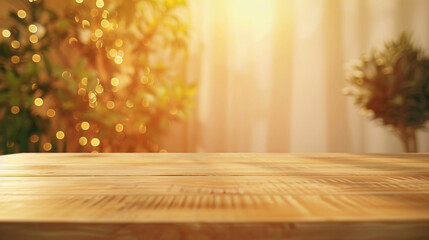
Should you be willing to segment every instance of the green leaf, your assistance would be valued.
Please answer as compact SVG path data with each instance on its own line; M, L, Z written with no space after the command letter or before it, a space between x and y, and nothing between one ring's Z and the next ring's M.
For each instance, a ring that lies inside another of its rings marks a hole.
M75 73L79 73L83 72L85 67L87 63L87 59L83 58L82 58L80 59L79 59L77 63L75 65L73 69L74 74Z
M12 52L8 44L4 41L0 43L0 56L4 57L4 58L8 59L12 56Z
M57 26L57 34L61 35L67 31L70 26L69 20L65 19L60 19L59 21L58 19Z
M6 73L6 77L8 84L9 88L13 91L16 91L18 88L20 83L19 79L12 70L7 70Z

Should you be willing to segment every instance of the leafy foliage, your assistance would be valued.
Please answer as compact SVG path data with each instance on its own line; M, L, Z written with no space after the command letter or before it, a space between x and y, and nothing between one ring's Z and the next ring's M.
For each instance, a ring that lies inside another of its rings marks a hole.
M423 128L429 117L429 58L425 56L422 50L415 47L411 41L408 33L402 33L397 40L386 42L384 50L374 50L368 55L363 55L360 60L353 62L347 72L347 78L352 86L345 89L345 93L354 96L356 104L362 108L370 117L381 120L383 124L392 128L402 135L406 128L416 129Z
M101 152L120 151L160 151L158 143L160 136L167 128L169 122L186 119L190 113L196 88L193 84L189 85L183 78L183 65L187 50L186 2L182 0L127 0L105 1L101 0L69 1L39 1L10 1L14 8L10 13L10 26L6 26L11 36L4 35L0 45L0 142L4 153L34 151L97 151ZM26 17L19 16L18 9L25 10ZM35 104L38 98L42 100L42 104ZM59 131L63 132L65 136L57 135ZM87 122L89 127L83 127Z

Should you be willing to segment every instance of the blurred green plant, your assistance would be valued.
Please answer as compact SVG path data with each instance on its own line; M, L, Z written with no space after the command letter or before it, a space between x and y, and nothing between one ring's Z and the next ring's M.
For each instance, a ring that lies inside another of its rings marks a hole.
M0 46L0 153L8 153L34 151L138 152L145 151L155 152L163 150L159 145L160 137L171 121L186 120L194 103L193 97L196 92L196 84L188 84L184 79L184 63L187 56L187 6L185 0L106 0L46 1L38 0L14 1L6 1L11 8L8 20L2 23L2 36Z
M362 56L360 60L357 60L351 63L347 71L347 78L351 86L344 89L344 93L355 97L355 104L361 107L363 113L373 119L381 120L382 124L388 127L396 133L400 137L407 152L417 152L417 147L416 130L424 127L429 118L429 59L421 49L415 47L409 35L404 32L395 40L386 42L383 50L372 50L370 54Z

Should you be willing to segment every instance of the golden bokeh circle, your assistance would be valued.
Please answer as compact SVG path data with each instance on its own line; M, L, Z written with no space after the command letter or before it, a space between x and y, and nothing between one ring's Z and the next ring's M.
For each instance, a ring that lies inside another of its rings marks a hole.
M32 61L36 63L40 62L41 58L42 57L38 54L33 54L32 57Z
M60 140L64 139L65 135L66 134L62 131L57 131L56 136L56 138Z
M115 107L115 103L113 101L109 101L106 103L106 107L109 109L113 109Z
M115 131L118 132L122 132L124 128L123 124L119 123L115 125Z
M97 138L92 138L91 140L91 144L94 148L95 147L99 146L100 142L101 141Z
M28 26L28 30L32 33L36 33L38 29L36 25L35 24L31 24Z
M22 19L26 18L27 14L26 11L25 11L21 9L22 10L18 10L17 12L17 16Z
M10 111L11 111L12 114L18 114L20 112L20 108L17 106L12 106Z
M55 116L56 114L55 110L53 109L48 109L46 113L47 116L51 118Z
M15 49L19 48L20 46L21 45L19 41L15 40L14 39L11 43L11 47Z
M34 134L30 136L30 142L35 143L39 141L39 136L35 134Z
M34 100L34 104L37 106L42 106L43 104L43 99L41 98L37 98Z
M119 84L119 79L115 77L111 79L111 85L114 86L118 86Z
M96 5L98 8L102 8L104 5L104 1L102 0L97 0L96 3Z
M46 151L50 151L52 148L52 144L48 142L47 142L43 144L43 149Z
M119 65L120 64L123 62L123 58L121 56L117 56L114 58L114 62Z
M4 29L2 32L2 36L6 38L9 38L11 36L11 32L7 29Z
M12 56L11 58L11 62L14 64L18 64L20 62L20 58L19 57L15 55L16 56Z
M32 34L31 36L30 34L29 41L34 44L35 43L37 43L39 39L38 38L36 35Z
M100 29L96 29L94 33L94 34L97 38L101 38L103 35L103 31Z
M90 126L89 122L85 121L84 120L81 124L81 129L83 130L87 130L91 127Z
M88 142L86 137L80 137L79 139L79 143L81 146L85 146L87 143Z

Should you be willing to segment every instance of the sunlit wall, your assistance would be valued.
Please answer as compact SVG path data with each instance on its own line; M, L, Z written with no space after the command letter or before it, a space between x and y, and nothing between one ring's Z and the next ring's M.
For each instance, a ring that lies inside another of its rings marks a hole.
M237 0L201 1L189 1L193 25L188 77L200 81L195 121L185 129L187 142L192 144L185 147L190 151L278 152L403 152L399 138L378 123L361 115L359 109L353 105L353 100L341 94L341 89L346 85L344 67L346 63L375 48L381 48L385 41L396 37L404 30L410 31L416 44L429 52L429 16L425 13L429 8L429 2L422 0L300 0L292 1L272 0L268 1L258 0L243 1ZM429 151L429 133L421 130L418 135L420 151Z

